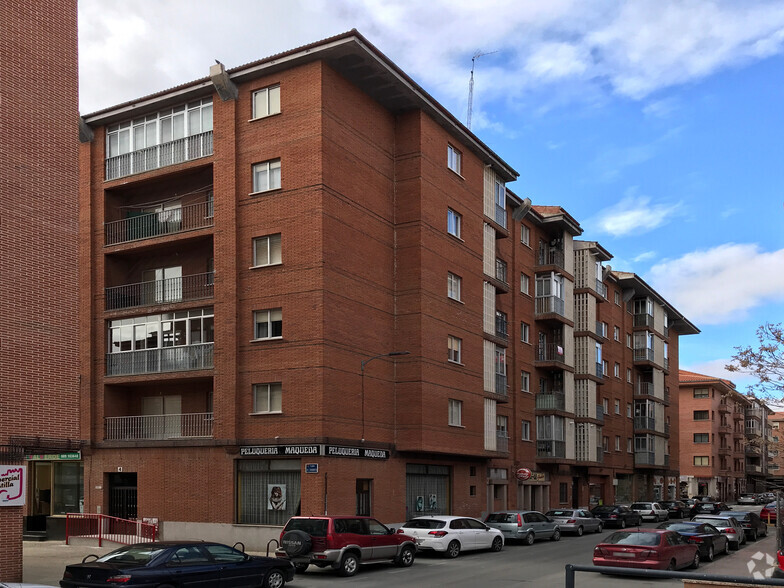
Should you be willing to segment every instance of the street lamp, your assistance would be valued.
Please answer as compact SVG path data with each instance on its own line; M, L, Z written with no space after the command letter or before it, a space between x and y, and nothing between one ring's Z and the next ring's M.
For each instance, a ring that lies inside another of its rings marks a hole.
M362 408L361 412L362 416L362 436L361 441L365 442L365 405L364 382L364 374L365 366L373 360L386 357L401 356L410 354L410 351L395 351L377 355L361 361L361 396Z

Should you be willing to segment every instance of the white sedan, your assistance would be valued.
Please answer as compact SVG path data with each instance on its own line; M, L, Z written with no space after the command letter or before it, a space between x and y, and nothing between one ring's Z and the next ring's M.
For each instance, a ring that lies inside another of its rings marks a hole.
M429 550L444 553L445 557L452 558L457 557L461 551L488 549L499 552L504 546L503 532L488 526L478 519L466 517L433 515L414 518L406 522L399 528L398 532L414 537L419 550Z
M647 519L651 519L657 522L663 521L669 519L669 511L656 502L636 502L631 505L630 509L639 512L643 520Z

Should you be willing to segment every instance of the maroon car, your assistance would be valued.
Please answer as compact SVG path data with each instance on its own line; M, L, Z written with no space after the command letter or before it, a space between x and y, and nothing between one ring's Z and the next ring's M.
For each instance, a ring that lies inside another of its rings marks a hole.
M673 570L689 567L695 569L699 567L700 557L697 545L688 542L683 536L676 532L662 529L635 528L618 531L609 536L594 548L593 565L598 566Z

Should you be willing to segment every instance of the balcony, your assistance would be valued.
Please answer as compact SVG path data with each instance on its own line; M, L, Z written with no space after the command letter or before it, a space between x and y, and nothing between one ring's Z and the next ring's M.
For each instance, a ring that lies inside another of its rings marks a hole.
M151 281L106 288L105 293L105 307L107 311L161 304L167 304L211 298L213 297L213 288L214 272L205 273L161 280Z
M640 361L644 361L655 362L655 357L654 350L647 348L634 348L634 355L633 359L635 362Z
M540 251L538 257L538 265L542 266L551 265L557 266L561 268L565 268L564 258L565 259L563 250L555 249L548 249L550 250Z
M665 371L669 371L669 359L665 357L663 361L663 368Z
M718 450L718 454L721 455L731 455L732 451L732 448L728 446L720 446Z
M602 423L604 423L604 417L605 413L602 405L596 405L596 418Z
M495 321L495 336L505 340L509 339L508 338L508 324L507 319L505 315L502 316L497 314Z
M747 426L745 429L745 434L751 436L761 436L761 431L759 428L755 427L751 427Z
M125 441L179 439L188 438L211 438L213 434L213 413L175 414L115 417L105 417L104 422L104 440L118 440Z
M496 431L496 452L507 453L509 452L509 439L507 431Z
M596 285L595 287L596 291L599 295L601 297L605 299L607 298L607 286L601 280L597 279L596 280Z
M602 463L604 460L604 451L603 447L600 446L596 448L596 462Z
M548 296L537 296L535 300L535 312L536 316L551 314L556 314L565 317L565 301L557 296L552 295Z
M670 433L670 424L669 422L665 422L664 425L664 431L665 435L669 435Z
M653 327L654 321L654 317L651 315L646 313L644 314L634 314L634 327Z
M545 344L536 346L537 353L535 359L538 362L556 362L566 365L564 348L562 346L553 344Z
M635 451L634 457L634 461L635 465L656 465L655 456L655 452L645 451Z
M606 339L608 336L608 327L606 323L600 321L596 321L596 328L595 333L599 336Z
M745 414L743 410L737 410L737 409L733 411L733 419L737 421L740 421L745 420Z
M502 396L507 396L507 376L504 374L495 373L495 393Z
M565 411L565 394L561 393L538 393L535 398L535 408L538 410L558 410Z
M728 403L724 402L720 402L718 406L718 411L721 413L728 413L732 412L731 408Z
M595 366L595 373L596 377L601 379L604 378L604 373L603 364L601 363L596 363Z
M746 470L746 472L751 473L761 473L762 471L762 467L758 465L747 465Z
M537 458L565 458L565 448L566 446L565 441L551 440L536 440L537 452Z
M655 385L651 382L638 382L636 393L638 395L648 396L655 397Z
M507 263L500 259L496 259L495 279L504 284L508 286L507 271Z
M651 417L639 416L634 416L634 429L642 429L654 431L656 430L656 422L655 418Z
M212 201L207 201L160 212L152 212L104 223L105 244L106 246L152 238L213 226L214 222L213 213L213 205Z
M496 204L495 207L495 219L494 217L495 222L503 228L507 228L507 212L505 208Z
M213 151L213 131L209 131L161 144L106 159L106 181L161 168L212 155Z
M123 376L197 370L213 369L213 342L193 345L159 348L106 354L106 376Z

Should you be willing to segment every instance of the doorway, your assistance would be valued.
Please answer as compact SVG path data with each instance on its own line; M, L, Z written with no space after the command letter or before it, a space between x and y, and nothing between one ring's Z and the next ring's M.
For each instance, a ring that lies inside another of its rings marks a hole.
M108 512L109 516L124 519L136 520L137 516L137 475L135 472L131 473L119 473L108 473L108 487L109 491Z

